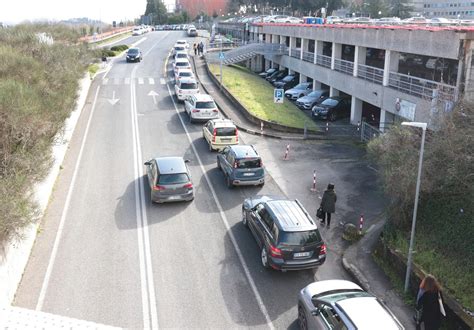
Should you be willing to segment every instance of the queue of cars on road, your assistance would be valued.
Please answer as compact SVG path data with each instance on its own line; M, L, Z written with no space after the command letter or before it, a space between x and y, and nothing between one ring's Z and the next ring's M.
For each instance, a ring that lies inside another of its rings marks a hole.
M244 199L242 206L242 224L249 229L249 235L253 235L259 248L261 267L283 271L311 269L326 263L327 247L315 222L299 201L277 196L257 195ZM265 185L265 171L262 158L253 145L239 145L239 130L231 120L222 118L212 96L201 92L188 58L189 66L175 65L186 58L176 56L179 52L171 52L174 56L173 69L174 73L176 98L184 103L184 109L191 122L203 121L202 136L211 151L218 151L216 160L218 168L222 171L226 185L230 188L242 185ZM313 282L299 292L297 301L298 309L298 323L301 329L367 329L374 324L384 329L404 329L384 304L352 282L337 280ZM145 162L147 176L151 190L151 198L153 202L190 201L194 200L194 188L187 161L181 157L157 157ZM300 99L308 97L303 103L317 102L327 97L327 92L313 93L311 82L294 85L294 91L290 90L287 97ZM184 93L186 83L195 86L188 93ZM269 74L278 73L277 69L269 72ZM189 49L181 41L179 45ZM185 71L187 76L181 76Z

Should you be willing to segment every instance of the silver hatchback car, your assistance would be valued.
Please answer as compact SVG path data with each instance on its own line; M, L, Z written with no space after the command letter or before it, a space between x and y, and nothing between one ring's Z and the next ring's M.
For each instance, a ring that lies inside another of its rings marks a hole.
M191 201L194 199L193 184L191 178L190 172L186 164L189 160L185 160L181 157L161 157L159 158L155 158L145 163L148 180L151 190L151 201L158 203L180 201Z
M372 295L366 292L359 286L352 282L344 280L327 280L323 281L313 282L301 290L298 296L298 322L301 329L341 329L354 330L358 329L363 330L381 329L388 330L402 330L404 328L389 309L379 300Z

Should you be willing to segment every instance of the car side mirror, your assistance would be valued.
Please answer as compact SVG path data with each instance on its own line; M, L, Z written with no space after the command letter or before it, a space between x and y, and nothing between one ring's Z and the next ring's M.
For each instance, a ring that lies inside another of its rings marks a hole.
M318 316L320 313L319 309L317 308L311 311L311 315L316 316Z
M151 165L151 162L148 161L144 163L144 165L149 166Z

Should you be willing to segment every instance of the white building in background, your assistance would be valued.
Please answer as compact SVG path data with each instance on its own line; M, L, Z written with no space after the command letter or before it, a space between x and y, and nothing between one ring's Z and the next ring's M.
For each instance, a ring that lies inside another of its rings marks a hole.
M423 16L431 18L432 17L459 18L462 19L474 19L474 1L472 2L469 0L413 0L412 4L414 8L414 13Z

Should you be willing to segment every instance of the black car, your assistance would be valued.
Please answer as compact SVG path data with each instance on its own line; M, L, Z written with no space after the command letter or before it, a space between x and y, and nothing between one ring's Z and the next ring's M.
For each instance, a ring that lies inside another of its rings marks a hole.
M277 270L298 270L315 268L323 264L326 259L326 246L322 239L315 222L298 200L290 200L283 198L271 196L257 196L245 199L242 208L242 223L248 227L259 245L262 265L266 268L270 267Z
M312 117L319 119L327 119L333 121L339 118L345 118L350 116L351 110L351 97L335 96L326 99L319 104L313 107L312 112Z
M142 58L142 54L139 48L129 48L126 54L126 62L141 62Z
M286 69L282 70L280 70L275 72L265 79L271 83L272 83L283 78L287 75L288 75L288 70Z
M259 76L263 78L265 78L279 70L275 69L277 68L271 68L263 72L259 73Z
M287 90L288 89L290 89L297 85L299 82L299 75L297 74L290 74L283 78L282 80L274 82L273 84L275 88L279 88Z

